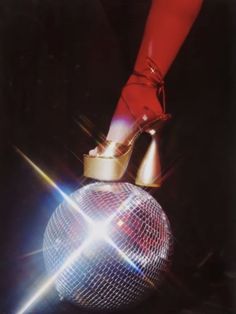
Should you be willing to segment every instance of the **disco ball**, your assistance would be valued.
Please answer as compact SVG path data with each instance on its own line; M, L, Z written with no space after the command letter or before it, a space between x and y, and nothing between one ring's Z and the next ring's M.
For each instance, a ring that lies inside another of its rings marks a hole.
M100 182L88 185L76 191L55 210L46 228L44 239L44 255L45 263L48 273L54 280L56 289L60 297L88 309L99 310L113 310L129 306L141 300L153 289L159 285L163 273L168 270L172 238L168 220L160 205L152 196L140 188L128 183L104 183Z

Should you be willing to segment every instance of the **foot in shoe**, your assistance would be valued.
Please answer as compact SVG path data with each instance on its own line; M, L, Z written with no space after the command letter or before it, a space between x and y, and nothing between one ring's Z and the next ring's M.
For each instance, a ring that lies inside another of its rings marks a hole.
M107 137L107 140L125 144L137 131L141 124L149 121L163 114L163 110L160 102L157 97L157 89L152 86L147 85L143 84L143 78L141 81L139 77L131 76L127 84L123 89L122 94L117 105L117 107L113 116Z
M163 115L165 111L165 103L164 84L161 73L155 63L149 58L147 58L144 68L139 71L135 71L130 77L123 89L111 122L108 134L106 139L112 143L118 143L127 145L136 133L147 123L152 120L154 120ZM94 156L98 155L99 153L103 155L100 148L100 153L98 147L89 152L89 155ZM162 105L160 102L159 96L162 96Z

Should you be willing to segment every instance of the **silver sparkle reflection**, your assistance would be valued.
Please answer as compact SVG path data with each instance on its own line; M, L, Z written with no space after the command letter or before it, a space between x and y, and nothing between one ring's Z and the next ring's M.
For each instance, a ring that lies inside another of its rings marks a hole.
M149 194L143 190L129 183L99 183L90 184L74 192L70 196L87 215L94 221L98 222L98 237L87 247L74 264L69 266L56 280L55 287L60 297L86 309L101 310L114 310L129 306L141 301L153 288L154 284L159 286L162 273L167 270L170 244L170 236L168 222L165 215L157 201ZM83 243L91 233L89 225L80 220L80 216L76 211L73 215L65 202L56 208L48 223L44 236L44 256L46 268L49 275L53 275L75 249ZM103 226L109 221L107 231ZM103 232L107 234L105 238Z
M83 213L82 216L87 218L86 220L89 225L90 233L88 237L81 245L77 250L75 250L58 270L40 286L33 296L29 299L17 313L18 314L22 314L26 312L39 298L41 298L54 283L59 276L80 257L84 250L88 249L94 242L99 240L103 240L110 244L114 248L115 248L121 257L128 263L137 271L144 276L139 268L129 258L122 250L118 248L116 244L108 237L108 226L112 219L111 218L115 219L115 215L113 214L104 221L94 222L87 215ZM78 206L74 206L76 203L67 196L65 199L69 205L73 204L72 208L77 210L81 214L82 210L78 210ZM130 195L120 207L119 210L124 210L124 205L134 197L134 195Z
M17 149L18 152L33 168L44 180L59 192L64 199L64 203L57 208L64 208L69 213L70 221L62 220L67 223L66 227L73 228L73 220L76 227L81 226L83 237L77 241L76 236L77 230L69 229L69 235L73 234L74 239L66 244L67 253L62 263L57 263L57 258L53 258L56 264L51 267L50 262L52 252L51 247L54 247L54 252L57 248L57 245L62 245L56 241L45 247L46 261L49 261L47 268L50 274L49 278L45 280L23 305L16 314L22 314L29 310L48 290L51 287L55 284L58 291L60 290L60 284L67 290L68 287L64 286L61 280L68 279L68 275L75 269L78 262L90 257L102 243L108 244L127 265L142 279L146 286L154 287L153 276L150 278L143 270L143 266L147 261L137 250L132 252L121 245L117 238L112 236L116 233L114 226L122 229L126 224L123 219L126 212L133 202L137 207L139 204L138 196L141 189L137 188L120 202L120 205L101 214L103 207L96 209L97 213L95 216L93 212L81 210L81 203L74 196L77 192L73 193L71 197L67 195L57 186L55 182L51 179L25 155ZM97 183L86 186L81 189L86 194L92 186L96 187L98 193L102 192L106 193L111 192L120 186L120 184L111 184ZM164 260L168 260L168 252L163 251ZM165 246L169 247L170 236L166 240ZM52 215L53 224L58 228L55 218ZM140 262L143 258L144 262L142 266ZM45 238L50 238L47 234ZM59 235L58 239L62 239ZM86 199L86 203L89 201Z

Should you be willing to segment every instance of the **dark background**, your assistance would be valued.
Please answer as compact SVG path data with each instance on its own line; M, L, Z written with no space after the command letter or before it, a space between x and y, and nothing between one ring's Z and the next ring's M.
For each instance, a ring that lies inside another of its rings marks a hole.
M82 180L82 163L78 160L95 145L94 140L86 135L77 124L86 116L92 123L90 127L93 133L106 132L121 89L132 68L138 48L150 2L146 0L45 0L0 0L0 175L1 181L0 239L1 243L0 264L0 313L14 313L18 307L45 273L42 254L26 255L42 247L43 233L50 215L61 200L57 194L44 184L14 150L13 145L17 146L57 181L67 191L73 191L81 185L91 182ZM235 158L234 115L235 93L233 89L235 76L234 55L236 51L234 46L235 2L222 0L206 0L201 13L182 49L166 78L167 98L167 109L174 117L163 133L162 144L163 168L173 170L160 191L151 191L164 208L170 220L175 240L172 271L160 289L150 298L137 307L124 313L222 314L236 313L233 300L236 296L235 243ZM31 313L87 313L65 303L59 303L47 294ZM139 149L146 141L140 140Z

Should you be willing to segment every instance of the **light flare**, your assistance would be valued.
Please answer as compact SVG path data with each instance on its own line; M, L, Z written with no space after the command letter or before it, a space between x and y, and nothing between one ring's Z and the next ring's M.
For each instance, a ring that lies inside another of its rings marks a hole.
M124 260L142 276L144 280L148 283L154 288L155 288L155 285L144 273L124 252L116 245L116 243L109 238L107 241L119 254L122 258Z
M40 297L46 293L49 288L53 285L56 280L63 272L67 268L73 264L79 257L82 253L89 245L92 241L90 237L87 241L83 242L83 243L78 249L73 252L57 272L54 274L47 280L43 283L34 295L30 298L28 302L25 303L22 307L16 314L22 314L26 312Z
M137 195L136 193L131 193L120 205L116 211L107 218L107 223L109 223L120 214L123 213L130 208L130 205ZM140 205L139 204L139 200L136 199L136 206Z
M90 238L94 240L94 241L99 240L104 240L108 238L108 226L107 221L97 221L99 222L95 222L90 225Z
M37 250L35 250L24 254L18 257L22 259L23 258L29 257L35 255L36 255L43 252L43 248Z
M92 222L91 218L82 211L79 207L76 202L71 199L67 194L63 192L55 182L42 170L32 161L31 161L29 157L26 156L21 150L16 147L15 148L16 150L23 159L45 180L46 184L47 183L53 187L63 198L67 203L83 217L88 223L92 223Z
M118 214L123 213L129 208L128 204L133 201L136 195L137 194L133 193L126 199L122 202L118 209L105 220L101 222L95 222L86 214L80 209L76 202L71 199L68 195L64 193L54 181L42 170L32 161L19 149L15 147L16 150L20 155L41 177L59 193L68 204L82 216L89 225L91 231L89 236L87 240L82 243L68 258L58 271L46 280L39 288L35 293L22 307L16 314L24 314L36 301L40 299L55 282L60 275L77 260L80 256L96 239L103 240L116 250L121 257L125 261L153 287L155 287L154 283L148 278L146 276L143 272L116 244L108 235L108 228L110 223ZM138 200L137 203L138 206Z

